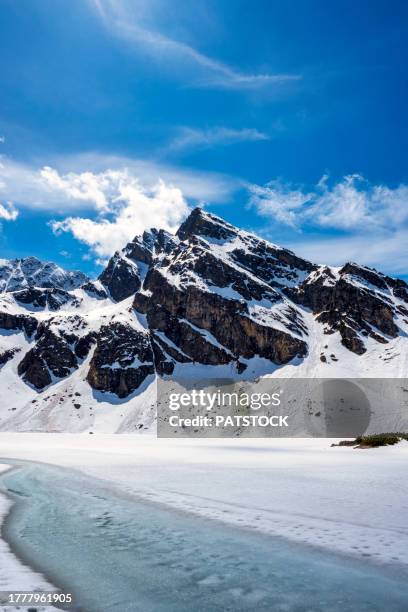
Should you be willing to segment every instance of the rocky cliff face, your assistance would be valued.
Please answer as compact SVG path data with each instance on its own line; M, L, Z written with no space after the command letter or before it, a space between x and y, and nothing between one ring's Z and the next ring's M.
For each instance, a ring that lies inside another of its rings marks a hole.
M175 236L154 229L133 240L121 251L114 254L98 280L92 281L80 273L65 272L53 264L43 264L34 258L3 263L0 272L0 375L19 377L13 387L16 398L23 388L32 390L35 405L38 394L51 398L58 395L53 389L61 389L57 405L62 406L75 395L77 384L90 390L94 402L131 398L154 376L181 375L185 372L199 371L209 376L255 377L261 373L279 371L284 375L323 376L331 372L345 372L351 362L355 376L385 370L396 377L406 370L408 359L408 287L406 283L353 263L337 268L315 265L278 246L265 241L199 209L195 209L181 226Z
M107 290L112 298L117 302L125 299L134 294L141 289L143 282L148 271L154 264L155 257L162 253L167 252L173 244L174 240L168 233L163 230L152 229L150 232L144 232L142 237L137 237L120 252L116 252L110 260L106 268L99 277L99 280Z
M90 364L87 380L93 389L115 394L120 398L126 397L137 389L149 374L154 374L154 358L149 335L146 331L137 330L119 322L114 322L108 325L103 325L96 337L96 346Z
M316 270L298 286L285 291L295 302L311 309L319 322L324 323L324 333L329 334L339 331L342 343L348 350L362 355L367 349L365 340L368 336L380 343L387 344L390 338L395 338L399 335L398 318L401 315L406 317L407 311L404 303L408 305L405 281L396 280L370 269L349 263L337 270L322 266Z

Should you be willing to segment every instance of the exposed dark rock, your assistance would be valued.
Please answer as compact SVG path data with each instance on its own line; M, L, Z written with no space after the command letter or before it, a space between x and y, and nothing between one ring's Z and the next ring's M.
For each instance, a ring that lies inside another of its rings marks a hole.
M257 323L249 317L247 303L229 299L225 299L215 293L206 292L192 285L188 285L185 289L181 290L167 282L158 270L153 270L146 279L145 289L151 292L151 297L147 302L136 295L134 303L135 308L145 312L150 328L162 331L185 353L200 363L215 363L222 357L221 363L235 360L240 357L249 358L259 355L279 364L286 363L296 356L304 356L308 350L305 343L289 334ZM204 340L206 331L210 332L214 340L205 340L206 350L201 347L197 351L197 334L201 333L193 329L189 323L200 329ZM220 349L218 343L224 347Z
M100 281L108 290L111 297L116 301L120 301L137 292L141 286L141 277L140 272L136 264L124 257L118 251L110 260L106 268L99 277Z
M151 337L151 345L153 350L155 369L159 375L171 375L173 372L175 363L173 358L176 354L176 361L183 361L183 355L177 352L171 347L168 346L163 340L152 334Z
M247 300L259 300L266 299L273 303L282 298L272 287L248 274L244 270L240 271L226 261L219 258L198 244L194 244L187 248L183 244L176 248L171 263L168 267L169 274L180 275L181 280L193 284L196 278L204 280L210 286L222 289L229 288ZM144 286L149 287L149 279ZM226 291L225 298L229 297Z
M153 264L155 257L161 254L171 253L179 241L175 237L164 230L152 228L150 231L145 231L141 237L138 236L124 248L124 252L127 257L136 262L143 263L149 266Z
M259 279L264 281L273 286L279 287L298 280L299 271L309 273L317 267L305 260L298 257L291 251L273 245L253 235L240 231L235 227L216 216L205 212L201 208L196 208L178 230L177 235L181 240L193 242L200 238L218 241L231 241L239 235L241 243L245 244L245 248L239 247L230 250L231 261L237 262L243 270L248 270Z
M177 317L173 317L165 308L158 308L148 316L149 324L153 330L158 330L164 333L168 339L178 347L182 353L181 360L175 349L173 353L174 358L182 362L188 361L188 357L193 361L205 364L214 365L229 363L231 360L231 354L206 339L204 330L194 329L187 321L180 321ZM171 352L171 347L166 350Z
M116 301L120 301L137 292L140 288L148 269L152 264L155 255L162 253L170 252L176 243L175 238L163 230L152 229L150 232L144 232L142 237L137 237L124 248L122 252L116 252L109 262L106 268L99 277L100 281L108 290L112 298Z
M44 329L41 334L35 346L27 352L23 359L18 366L18 373L22 376L24 381L32 385L37 389L42 389L53 382L53 377L59 378L63 378L69 375L78 365L75 355L65 340L48 329Z
M357 264L351 263L347 263L341 269L339 273L342 275L348 274L364 280L376 287L380 289L387 290L388 288L386 281L386 277L380 273L375 270L361 266Z
M91 332L83 334L86 324L80 315L73 315L69 317L63 317L62 322L66 325L59 327L59 317L42 322L37 328L35 338L36 343L32 349L28 351L18 366L18 372L26 382L38 389L42 389L52 383L54 377L59 379L67 376L78 367L78 358L83 359L88 353L95 339L95 333Z
M162 350L162 354L165 353L174 360L183 363L191 363L193 360L185 354L184 354L174 346L173 342L163 334L159 337L157 332L155 333L152 332L152 345L155 346L159 345Z
M83 336L78 339L75 344L75 355L80 359L84 359L88 354L91 348L96 340L96 332L91 332Z
M220 218L205 212L200 208L195 208L186 220L182 223L176 235L182 240L187 240L197 236L204 236L220 240L232 238L237 234L237 228L226 222Z
M48 308L53 311L57 311L63 306L71 306L76 307L80 306L81 301L77 297L62 289L50 288L39 289L31 287L13 293L14 298L19 304L30 305L31 308L40 309Z
M367 335L381 342L387 342L384 338L378 334L376 330L387 336L394 337L398 336L398 328L394 320L394 310L391 301L381 293L367 287L363 287L349 280L349 276L356 276L383 290L389 288L383 277L374 271L364 268L360 270L356 264L348 264L341 269L337 278L326 268L321 269L318 274L313 274L296 288L284 290L286 294L297 303L310 308L317 316L317 320L327 325L326 333L339 330L344 346L357 354L363 354L366 349L360 334Z
M105 299L109 296L108 295L107 291L102 287L98 285L95 281L88 281L88 282L84 284L81 288L89 295L92 297L95 297L99 299Z
M21 351L21 349L16 347L17 348L8 349L2 352L0 352L0 367L4 365L16 355L14 354L16 354Z
M341 269L340 273L345 274L349 274L359 279L362 279L382 291L382 299L387 299L385 293L387 291L390 295L389 302L392 303L391 296L391 292L395 297L399 298L408 303L408 286L406 282L401 279L395 279L389 276L387 276L376 270L355 264L348 263Z
M60 317L59 315L40 323L36 332L35 341L50 333L59 337L79 359L84 359L88 354L92 346L96 341L96 332L88 329L88 324L84 318L78 314Z
M279 249L259 240L254 246L253 252L248 252L248 250L238 249L232 251L231 255L235 261L261 279L275 287L283 287L290 283L297 283L299 276L299 271L310 273L316 266L298 257L290 251L285 249Z
M11 330L20 330L25 332L29 337L33 334L37 328L38 323L36 319L32 316L28 315L17 314L13 314L6 312L0 312L0 329Z
M293 287L287 287L283 289L284 293L297 304L305 306L311 309L315 314L327 308L327 304L331 304L333 297L333 288L335 284L332 273L329 268L323 268L319 274L313 274L297 286Z
M90 385L97 390L114 393L122 398L128 395L138 388L148 375L154 373L154 356L148 335L121 323L115 322L101 327L97 340L97 344L91 361L87 379Z
M393 292L394 296L402 300L407 303L408 303L408 286L403 280L399 279L391 279L393 282L391 286L393 287Z
M150 266L153 263L154 249L158 231L153 229L149 232L144 232L142 237L135 237L134 240L127 245L124 250L128 258L136 262L140 262Z
M401 305L398 305L396 309L400 314L406 317L408 317L408 309Z

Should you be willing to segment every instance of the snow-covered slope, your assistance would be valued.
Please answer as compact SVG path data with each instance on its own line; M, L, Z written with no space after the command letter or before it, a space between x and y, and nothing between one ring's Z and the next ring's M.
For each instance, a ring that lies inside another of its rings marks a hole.
M4 263L0 270L3 293L0 297L0 382L1 386L0 427L5 430L88 431L146 431L153 426L155 415L155 381L158 376L174 376L249 379L262 375L285 377L357 377L404 378L408 371L408 287L404 282L350 262L340 269L316 265L196 208L174 236L160 230L147 231L113 256L98 280L90 281L80 273L66 272L53 264L43 264L34 258Z

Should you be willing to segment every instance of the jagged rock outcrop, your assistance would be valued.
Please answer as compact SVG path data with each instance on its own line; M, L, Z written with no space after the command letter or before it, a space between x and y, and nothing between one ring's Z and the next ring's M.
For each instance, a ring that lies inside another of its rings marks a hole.
M89 281L80 287L85 293L91 297L98 299L108 299L108 294L106 290L100 282L101 281Z
M89 328L87 321L79 315L70 315L68 316L57 316L45 321L40 322L36 331L34 347L28 351L18 365L18 373L22 376L23 380L38 390L45 388L57 379L65 378L77 369L82 360L86 357L96 340L96 332Z
M137 237L131 242L120 252L116 252L109 261L107 266L99 277L99 281L105 286L112 298L116 301L120 301L136 293L141 287L143 281L149 268L153 263L154 256L158 253L166 252L175 241L168 233L163 230L152 229L150 232L144 232L142 237Z
M28 336L32 336L32 334L36 331L38 324L37 319L33 316L29 315L17 314L13 314L9 312L5 311L0 311L0 329L7 330L17 330L24 331Z
M306 343L284 332L261 324L250 317L247 304L233 299L225 299L216 293L205 292L193 285L188 285L182 290L169 283L159 270L153 270L147 278L145 287L152 297L148 300L135 296L134 307L147 316L147 320L150 328L162 332L186 355L199 363L220 364L232 361L238 362L240 357L248 359L258 355L279 364L287 362L296 356L300 357L305 355L307 351Z
M240 268L249 271L256 277L274 287L284 287L298 282L318 267L297 256L289 250L267 242L247 232L240 232L232 225L212 215L205 214L201 208L196 208L178 230L177 236L184 241L195 241L197 237L208 238L212 241L225 241L230 242L229 256L232 262L236 262Z
M325 333L339 332L344 346L356 354L363 354L366 349L363 338L369 336L382 343L387 343L387 337L395 338L399 334L399 329L394 319L398 307L392 299L395 289L403 291L406 287L404 281L394 282L394 280L368 268L361 267L356 264L349 263L338 270L334 271L326 266L314 271L299 287L285 289L285 293L297 303L310 308L317 316L317 320L325 324Z
M17 348L8 349L1 352L0 353L0 368L4 365L10 360L19 352L21 351L21 349L16 347Z
M124 324L115 322L108 326L102 326L98 335L96 347L91 361L87 379L90 385L95 389L100 391L114 393L121 398L126 397L139 387L148 375L154 373L154 357L148 334L134 329Z
M63 307L68 305L72 307L79 307L82 301L67 291L56 288L47 288L41 289L30 287L29 288L13 292L14 299L20 304L30 306L31 309L43 309L47 308L52 311L56 311Z
M205 214L203 210L197 207L191 213L185 221L181 225L177 232L178 238L183 241L186 240L188 241L198 236L210 238L217 240L230 240L235 238L237 234L237 228L220 218L213 215Z
M110 296L116 301L120 301L137 292L141 287L142 279L140 270L136 263L123 256L120 252L116 252L109 262L106 268L99 277L100 282L105 286L108 291Z
M36 389L42 389L48 386L56 379L63 378L67 376L75 370L78 364L76 357L69 345L63 338L55 334L51 330L47 329L39 334L38 340L33 349L28 351L18 366L18 372L24 381L28 383Z

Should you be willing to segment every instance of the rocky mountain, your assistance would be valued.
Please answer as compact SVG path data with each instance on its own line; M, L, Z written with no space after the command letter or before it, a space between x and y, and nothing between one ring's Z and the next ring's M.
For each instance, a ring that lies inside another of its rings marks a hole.
M0 415L0 429L132 431L149 427L154 419L154 382L158 376L253 379L261 375L292 377L406 377L408 362L408 284L352 262L338 268L310 263L288 250L262 240L197 207L174 235L155 228L134 239L121 251L114 254L98 280L89 280L81 272L66 272L54 264L42 263L34 258L4 262L0 268L0 377L3 393Z
M54 263L50 262L43 262L35 257L27 257L27 258L8 260L0 259L0 292L11 292L31 287L52 288L69 291L77 288L84 284L88 279L86 275L79 271L66 271Z

